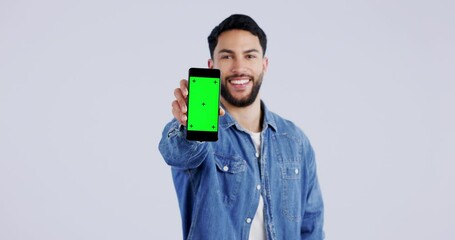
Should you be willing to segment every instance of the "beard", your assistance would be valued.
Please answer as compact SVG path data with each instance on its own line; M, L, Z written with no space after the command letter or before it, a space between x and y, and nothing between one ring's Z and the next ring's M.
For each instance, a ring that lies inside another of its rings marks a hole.
M226 86L227 83L229 78L238 77L242 77L246 75L234 75L226 77L226 81L222 82L221 87L221 96L230 104L237 107L245 107L251 105L256 99L258 95L262 82L264 73L262 73L256 78L258 79L254 79L252 76L248 76L253 82L253 87L250 94L247 96L239 99L234 97Z

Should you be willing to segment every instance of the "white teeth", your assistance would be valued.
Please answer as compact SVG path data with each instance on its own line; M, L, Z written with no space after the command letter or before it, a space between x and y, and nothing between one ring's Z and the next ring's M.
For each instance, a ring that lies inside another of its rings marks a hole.
M236 84L236 85L238 84L239 85L248 83L250 81L247 79L243 79L245 80L231 80L230 83L232 84Z

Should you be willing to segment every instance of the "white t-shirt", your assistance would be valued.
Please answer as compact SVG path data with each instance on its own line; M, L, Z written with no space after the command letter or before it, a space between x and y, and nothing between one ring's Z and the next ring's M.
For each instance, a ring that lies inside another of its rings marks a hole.
M265 228L264 223L264 207L262 195L260 195L258 209L257 207L256 213L252 221L249 236L249 240L265 240L266 238ZM250 132L249 133L254 143L256 149L256 153L259 154L261 153L261 134L260 132L256 133ZM259 164L260 155L258 155L258 163ZM262 187L261 185L258 191L261 191Z

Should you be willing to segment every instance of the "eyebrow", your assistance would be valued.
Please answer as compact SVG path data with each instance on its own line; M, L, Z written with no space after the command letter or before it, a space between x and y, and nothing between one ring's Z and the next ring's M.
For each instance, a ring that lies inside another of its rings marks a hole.
M243 52L246 53L254 53L252 52L256 53L260 53L259 50L255 49L251 49Z
M222 50L218 51L218 54L223 53L233 54L234 52L233 50L225 49L220 49ZM251 53L256 52L254 53L259 53L259 50L255 49L251 49L247 50L243 52L244 54Z

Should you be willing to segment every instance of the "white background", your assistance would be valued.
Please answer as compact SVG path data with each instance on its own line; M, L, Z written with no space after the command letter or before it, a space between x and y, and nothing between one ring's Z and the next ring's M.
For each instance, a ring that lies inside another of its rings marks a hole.
M322 1L292 1L269 4L262 1L176 2L86 0L80 1L53 1L1 0L0 5L0 240L52 239L181 239L180 217L169 167L163 161L157 147L164 124L171 119L172 92L189 67L205 67L209 56L206 38L214 26L233 13L250 14L268 34L269 71L265 76L261 96L270 109L295 122L307 133L317 153L318 170L326 207L326 239L356 240L411 239L455 239L454 223L455 209L455 123L455 2L450 0Z

